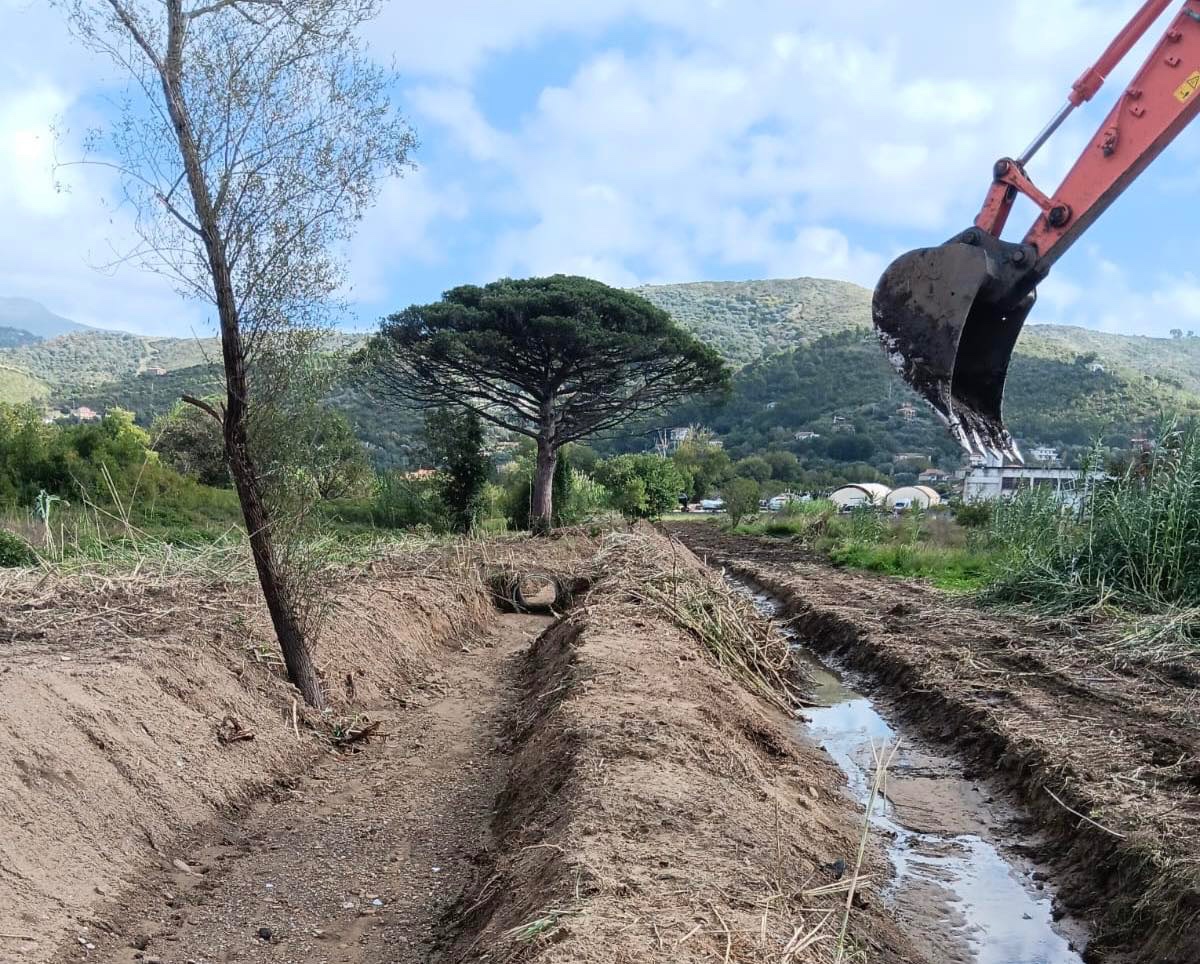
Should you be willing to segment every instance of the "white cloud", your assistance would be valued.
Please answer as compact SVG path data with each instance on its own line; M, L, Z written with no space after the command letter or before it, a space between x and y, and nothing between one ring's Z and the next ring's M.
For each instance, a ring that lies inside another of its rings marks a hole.
M1165 337L1175 328L1200 330L1200 278L1191 272L1173 273L1159 271L1148 277L1135 279L1134 272L1103 256L1092 246L1078 267L1053 273L1041 287L1035 320L1039 322L1057 322L1121 333Z
M427 145L418 174L388 185L351 249L353 298L369 302L390 299L390 278L407 268L447 266L456 241L469 239L470 259L454 266L466 281L493 275L575 271L616 283L692 280L716 273L746 276L824 274L869 284L901 237L938 241L968 224L983 197L995 157L1022 149L1063 100L1072 82L1129 15L1129 0L1016 0L1007 7L911 0L900 17L892 0L817 5L785 0L595 0L575 5L553 0L442 0L437 4L389 4L368 37L381 58L394 59L405 80L403 103ZM116 196L115 184L95 172L85 173L65 197L47 188L44 128L64 110L78 125L111 70L84 55L65 35L59 14L33 0L0 0L8 32L0 72L0 205L11 225L0 245L0 292L38 296L66 314L72 306L94 320L166 328L180 312L197 317L162 281L126 265L112 278L91 268L131 238L126 214L99 208L95 199ZM1194 287L1156 274L1156 294L1138 296L1132 285L1073 260L1046 284L1040 313L1104 323L1157 324L1151 312L1187 314L1194 303ZM1039 157L1030 171L1049 190L1082 148L1105 109L1090 104ZM1187 177L1163 175L1162 194L1196 197ZM1101 102L1130 75L1137 55L1110 80ZM1094 293L1105 286L1121 308L1111 311ZM1195 136L1178 150L1200 153Z
M436 264L446 257L446 250L430 232L437 222L461 222L470 212L467 194L459 184L431 186L428 171L418 170L401 179L390 180L382 190L378 203L367 213L348 251L349 273L346 296L358 303L381 303L390 295L389 277L397 270L415 263L426 265Z

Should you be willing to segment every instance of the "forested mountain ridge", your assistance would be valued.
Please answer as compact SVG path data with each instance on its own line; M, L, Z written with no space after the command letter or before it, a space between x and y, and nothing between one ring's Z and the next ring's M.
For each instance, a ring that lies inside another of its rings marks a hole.
M720 432L733 452L779 445L814 454L830 445L834 416L856 423L854 432L841 425L837 433L868 436L878 461L890 452L927 451L951 464L959 455L939 423L893 374L870 331L870 291L843 281L800 279L648 286L636 290L719 350L738 369L733 397L723 410L692 404L664 418L674 424L700 421ZM1021 335L1006 394L1006 412L1016 434L1026 442L1081 446L1100 436L1115 447L1149 426L1164 409L1190 414L1200 411L1200 337L1165 339L1118 335L1079 328L1030 324ZM13 339L19 343L0 350L0 401L41 401L60 408L87 405L99 411L118 405L132 410L143 425L172 406L182 393L208 394L220 385L209 363L218 357L216 339L154 338L90 329L48 340ZM415 417L375 404L347 387L336 398L380 464L406 464L414 455ZM824 441L796 442L796 432L815 431ZM905 400L915 401L916 416L900 416L897 411ZM841 441L834 449L865 451L869 446ZM345 337L341 347L354 347L362 337Z
M805 341L870 323L871 292L855 284L825 279L801 278L794 279L735 282L699 282L671 285L645 286L633 289L720 352L736 367L777 351L795 348Z

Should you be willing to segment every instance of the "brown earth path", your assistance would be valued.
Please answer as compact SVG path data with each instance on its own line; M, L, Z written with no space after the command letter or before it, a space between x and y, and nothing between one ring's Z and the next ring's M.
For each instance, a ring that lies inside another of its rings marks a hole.
M545 616L501 614L484 638L439 661L439 670L419 684L405 707L379 712L380 734L358 753L329 754L294 784L233 820L222 820L194 831L162 857L138 894L103 915L112 930L94 929L62 948L57 960L129 964L223 964L233 962L288 964L405 964L425 960L435 943L441 912L461 894L476 858L489 844L492 808L507 769L501 738L505 713L516 683L513 661L549 623Z

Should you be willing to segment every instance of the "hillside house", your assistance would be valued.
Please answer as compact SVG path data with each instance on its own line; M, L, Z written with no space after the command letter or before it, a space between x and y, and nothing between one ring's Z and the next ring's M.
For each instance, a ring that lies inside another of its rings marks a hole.
M146 369L147 373L159 377L166 376L168 373L166 369L161 367L154 367Z
M87 406L81 406L76 409L72 410L71 415L81 422L97 421L100 417L99 413Z
M919 473L918 478L918 482L922 485L928 485L948 482L952 480L952 476L948 473L936 468L930 468Z
M928 453L909 452L898 452L893 457L893 462L933 462L931 457Z
M1096 373L1105 373L1106 370L1104 365L1098 362L1092 362L1087 367L1089 372Z
M799 431L794 434L794 440L798 442L806 442L821 438L819 433L811 431Z
M1057 448L1051 446L1039 445L1032 449L1030 454L1033 461L1039 463L1048 464L1059 462L1059 452Z
M906 422L911 422L916 419L917 411L916 407L910 402L906 402L898 407L896 411L899 416Z
M832 418L832 422L833 432L854 433L856 430L854 425L847 417L835 415Z

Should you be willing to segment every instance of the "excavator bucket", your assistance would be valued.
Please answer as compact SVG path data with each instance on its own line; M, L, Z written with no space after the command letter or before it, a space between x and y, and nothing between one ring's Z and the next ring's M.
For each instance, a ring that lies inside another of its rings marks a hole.
M886 269L873 296L873 321L890 360L906 382L929 402L967 451L995 461L1021 461L1020 453L1003 423L1001 409L1005 380L1014 344L1036 296L1014 282L1030 272L1013 272L1013 251L1021 263L1029 259L1028 248L988 239L990 244L979 243L977 235L967 232L974 244L957 239L935 248L917 249L901 256Z

